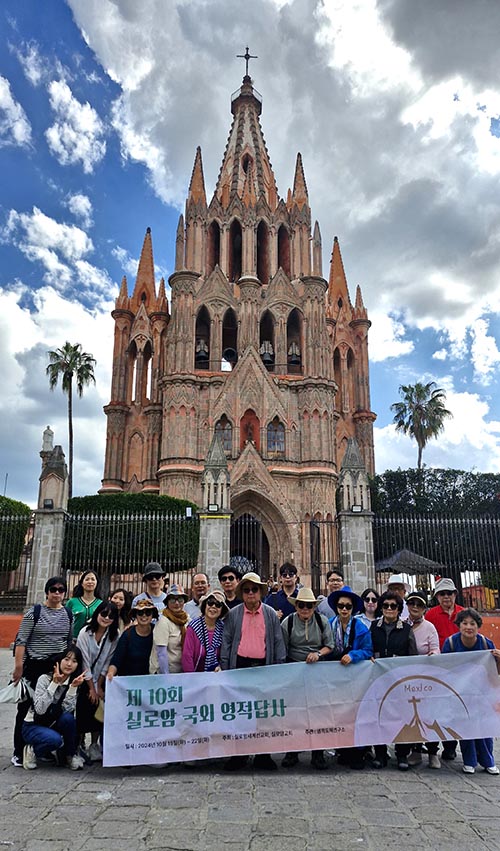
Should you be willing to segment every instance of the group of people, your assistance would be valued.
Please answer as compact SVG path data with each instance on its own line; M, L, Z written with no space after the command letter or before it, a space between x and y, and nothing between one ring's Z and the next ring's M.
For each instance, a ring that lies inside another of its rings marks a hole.
M15 725L13 763L33 770L42 760L67 765L74 771L102 758L103 717L106 685L114 676L206 672L300 662L338 661L344 666L387 657L490 650L500 667L500 653L489 639L480 634L481 616L473 609L457 605L457 589L451 579L439 579L434 590L436 605L428 609L426 593L411 590L401 575L391 576L383 594L369 587L359 595L346 585L339 569L328 572L325 597L316 597L310 588L301 586L296 566L288 561L280 567L279 590L273 590L252 571L242 575L228 564L218 571L219 588L211 589L208 575L199 572L192 577L191 597L176 583L164 588L165 572L155 561L145 566L143 577L144 590L134 598L125 588L116 589L105 602L99 595L99 578L94 571L84 571L71 597L64 604L67 588L64 577L51 577L45 585L46 601L30 608L23 617L15 645L14 683L23 676L33 689L33 698L19 704ZM386 767L389 758L386 744L376 744L372 747L343 748L337 751L338 763L354 769ZM500 773L494 762L492 738L460 742L464 773L473 773L479 763L492 776ZM439 742L394 745L398 769L405 771L421 762L426 751L430 768L440 769ZM274 772L278 765L270 754L257 754L252 761L255 768ZM233 756L224 763L225 770L235 771L247 764L249 756ZM311 753L311 766L322 771L328 764L322 749ZM442 759L455 759L457 741L442 742ZM299 753L288 752L280 764L290 769L299 762Z

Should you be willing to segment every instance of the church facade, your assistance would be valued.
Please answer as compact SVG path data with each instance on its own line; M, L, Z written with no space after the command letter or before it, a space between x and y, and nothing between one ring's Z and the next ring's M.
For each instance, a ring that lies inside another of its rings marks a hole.
M279 195L260 123L262 101L248 74L230 102L233 119L213 198L207 202L201 151L196 153L186 206L177 229L174 273L169 278L171 293L169 306L163 279L156 287L151 232L146 232L133 293L129 294L124 277L112 316L115 324L111 401L107 407L107 446L101 493L126 491L158 493L189 499L204 508L203 476L214 434L218 434L230 477L229 504L233 517L233 554L245 556L264 576L285 560L295 560L299 567L309 562L309 520L324 521L323 561L336 562L336 499L339 470L350 438L355 438L367 472L374 474L373 415L370 405L368 345L369 321L359 286L351 302L338 241L334 239L328 278L323 278L321 233L317 222L313 225L301 155L297 155L293 187L284 198ZM217 487L209 497L217 502Z

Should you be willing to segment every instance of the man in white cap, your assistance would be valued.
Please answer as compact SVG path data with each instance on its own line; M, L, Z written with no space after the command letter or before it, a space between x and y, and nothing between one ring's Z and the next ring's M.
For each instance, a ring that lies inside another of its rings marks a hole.
M220 655L220 665L223 670L265 666L285 662L286 652L279 619L274 609L261 602L267 591L267 583L261 581L260 577L255 572L248 572L238 583L236 594L244 603L230 610L225 618L224 631ZM269 754L259 754L254 757L254 768L269 771L277 770L277 765ZM236 770L244 766L248 760L248 756L233 756L224 765L225 770Z
M446 639L455 633L459 632L459 627L455 624L455 619L458 612L463 610L463 607L456 604L457 589L452 579L446 578L440 578L436 584L434 590L434 595L438 604L428 610L425 616L426 621L434 625L437 631L441 650ZM456 751L456 741L444 741L442 757L445 760L454 760Z
M409 583L405 581L403 574L395 574L389 577L387 584L387 590L389 590L398 593L403 601L403 609L401 613L401 619L406 622L409 618L409 612L405 600L405 595L410 592L411 589Z

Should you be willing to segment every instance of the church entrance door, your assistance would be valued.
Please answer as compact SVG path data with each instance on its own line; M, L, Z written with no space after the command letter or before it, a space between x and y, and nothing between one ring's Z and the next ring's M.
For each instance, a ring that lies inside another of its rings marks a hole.
M253 570L263 579L268 579L270 564L268 539L261 522L249 513L245 513L236 519L231 526L230 547L231 565L242 572Z

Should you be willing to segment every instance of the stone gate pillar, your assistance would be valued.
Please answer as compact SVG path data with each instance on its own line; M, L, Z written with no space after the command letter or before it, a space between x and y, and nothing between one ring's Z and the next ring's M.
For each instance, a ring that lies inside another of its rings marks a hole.
M341 467L339 482L341 509L338 514L340 531L340 540L341 562L346 582L359 593L365 588L375 586L375 574L373 540L373 514L371 510L371 504L368 478L358 445L354 438L350 437Z
M199 512L200 526L200 544L198 564L198 570L207 574L211 585L218 584L217 574L220 568L229 563L230 555L230 533L232 513L229 508L229 496L230 480L225 453L219 435L215 433L208 451L202 481L202 507Z
M35 526L33 540L31 567L28 585L27 603L28 607L44 599L44 588L47 578L61 574L61 568L65 521L68 498L68 473L62 448L59 444L52 448L52 433L48 426L44 433L43 447L40 453L42 460L42 470L39 482L38 508L35 512Z

